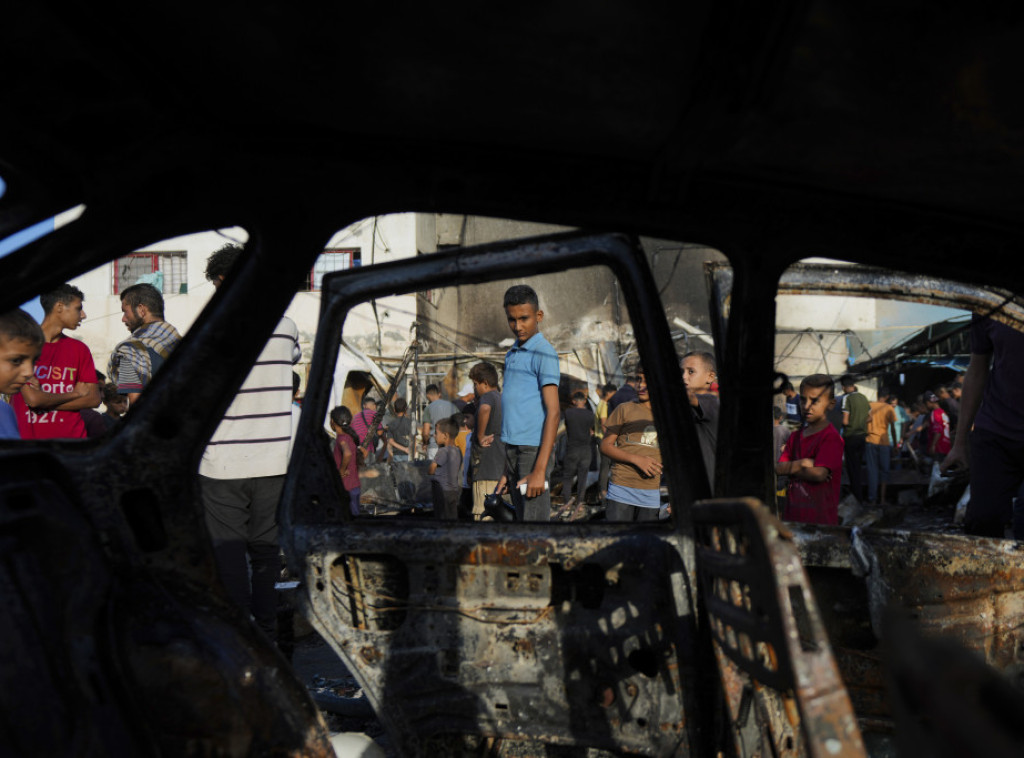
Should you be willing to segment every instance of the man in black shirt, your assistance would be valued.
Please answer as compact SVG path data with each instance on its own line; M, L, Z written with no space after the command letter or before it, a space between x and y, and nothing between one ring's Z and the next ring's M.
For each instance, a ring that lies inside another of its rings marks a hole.
M581 390L572 394L573 405L564 412L564 420L567 439L567 448L563 466L563 480L562 495L567 506L574 505L578 499L572 497L572 485L574 476L578 481L577 489L579 502L584 502L587 484L587 473L590 467L592 456L591 438L594 432L594 413L588 408L586 395Z

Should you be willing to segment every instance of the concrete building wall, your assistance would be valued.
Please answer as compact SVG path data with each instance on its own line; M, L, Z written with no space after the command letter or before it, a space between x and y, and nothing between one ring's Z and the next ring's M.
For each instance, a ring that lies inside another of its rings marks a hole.
M165 318L183 334L189 329L213 294L214 288L205 278L204 272L208 255L229 242L245 243L249 237L246 231L238 227L186 235L161 241L135 251L153 253L183 252L186 256L186 286L184 292L165 293ZM105 372L110 353L117 344L129 335L123 324L120 299L114 288L114 261L74 279L72 283L84 292L87 318L73 336L84 341L92 352L97 368ZM339 231L328 241L327 248L359 248L362 264L385 262L415 255L415 214L394 214L377 219L366 219ZM370 304L357 308L351 315L345 331L363 346L372 346L374 354L379 342L386 353L402 344L415 317L415 298L407 297L383 299L377 303L377 318ZM296 369L305 378L317 327L320 305L320 292L296 292L286 314L297 323L304 357Z
M579 361L566 360L565 373L593 380L592 370L607 363L601 353L613 356L628 349L633 338L632 327L617 283L607 268L594 268L538 277L528 271L514 272L507 280L460 288L452 288L386 297L351 310L344 328L346 342L369 356L402 356L411 339L413 322L422 323L423 352L446 353L486 352L500 355L512 339L502 307L502 295L510 284L529 283L537 289L545 315L542 330L560 352L579 351ZM453 214L422 214L404 213L365 219L335 233L325 248L359 248L362 266L385 262L456 247L570 231L568 227ZM644 239L643 244L655 276L670 324L676 316L699 330L710 330L703 270L704 261L724 259L713 250L671 241ZM215 291L203 274L209 254L229 241L245 244L248 236L244 229L234 228L201 233L155 242L137 252L184 252L187 271L183 291L165 294L166 318L185 334ZM74 279L85 294L87 319L75 335L89 346L99 369L105 370L111 349L129 334L121 321L120 299L114 289L114 262ZM297 292L287 312L299 328L304 357L297 370L305 377L318 324L320 292Z

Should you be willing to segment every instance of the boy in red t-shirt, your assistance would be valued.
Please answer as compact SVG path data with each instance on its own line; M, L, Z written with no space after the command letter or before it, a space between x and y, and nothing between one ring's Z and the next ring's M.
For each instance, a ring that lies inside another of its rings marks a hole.
M11 400L11 405L17 415L20 434L23 439L81 438L87 437L85 424L79 410L97 407L102 401L91 351L83 343L64 334L64 330L75 330L86 317L83 307L83 292L70 284L64 284L39 297L45 314L41 326L45 339L40 356L36 359L34 377Z
M800 384L800 399L804 411L805 427L792 432L776 465L776 474L790 476L788 491L788 503L783 516L785 520L831 525L838 525L838 511L844 443L834 426L828 421L827 414L835 405L834 380L824 373L807 376Z

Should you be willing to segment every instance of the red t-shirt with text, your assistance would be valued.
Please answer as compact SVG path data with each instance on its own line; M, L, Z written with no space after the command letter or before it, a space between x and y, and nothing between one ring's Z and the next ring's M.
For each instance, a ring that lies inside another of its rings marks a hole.
M790 475L787 493L788 502L784 515L785 520L831 525L838 525L838 510L841 482L841 470L845 443L833 425L828 424L819 432L806 436L802 430L793 431L785 445L779 460L787 462L808 458L813 460L815 466L828 468L832 475L824 482L813 482Z
M44 343L39 359L35 363L34 373L43 391L55 394L70 393L78 382L98 383L92 354L84 343L62 334L56 341ZM80 412L53 410L36 413L26 405L19 393L11 398L11 404L17 416L19 431L23 439L84 438L88 435Z

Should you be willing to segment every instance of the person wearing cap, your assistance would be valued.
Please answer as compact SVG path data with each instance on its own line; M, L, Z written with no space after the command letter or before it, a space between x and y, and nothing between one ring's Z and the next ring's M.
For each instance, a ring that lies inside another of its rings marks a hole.
M476 415L475 397L475 391L472 379L467 379L460 388L455 398L452 402L457 407L459 412L470 415Z

